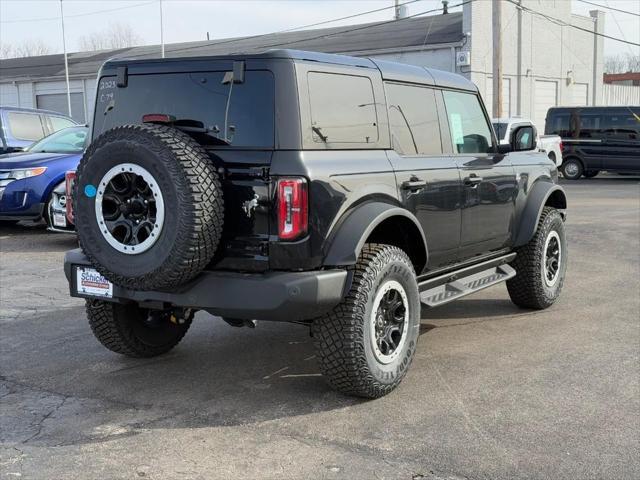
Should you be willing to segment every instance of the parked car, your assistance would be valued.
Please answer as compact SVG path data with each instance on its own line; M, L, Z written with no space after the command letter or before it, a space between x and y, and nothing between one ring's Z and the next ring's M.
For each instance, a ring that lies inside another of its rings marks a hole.
M35 142L61 129L73 126L78 125L74 120L66 116L53 111L23 108L0 106L0 154L23 151Z
M76 168L84 149L88 131L87 126L77 126L63 129L41 140L22 152L0 155L0 220L4 221L39 220L44 218L50 230L59 231L73 230L66 220L65 172Z
M579 179L582 175L588 178L595 177L601 170L626 174L640 174L640 106L624 106L622 107L555 107L548 110L544 133L562 136L564 159L560 169L564 177L571 180Z
M492 124L496 133L498 140L501 144L507 144L511 143L513 133L517 127L530 127L534 130L531 139L535 139L535 145L531 148L537 148L538 151L545 152L550 159L559 167L562 163L563 159L561 137L557 135L539 135L535 126L532 121L518 117L512 117L508 118L492 119ZM521 142L524 134L521 129Z
M80 248L66 253L64 267L72 296L86 298L89 323L95 336L108 350L134 357L151 357L170 351L186 333L197 309L221 316L231 326L255 326L255 320L290 322L310 326L320 369L333 387L347 394L373 398L390 393L403 379L417 350L422 304L435 307L505 280L511 300L523 308L549 308L559 296L565 277L567 250L564 227L565 193L557 181L557 168L543 152L521 151L520 144L498 145L476 85L456 74L377 60L297 51L280 50L247 56L108 61L100 71L91 143L77 168L73 205Z

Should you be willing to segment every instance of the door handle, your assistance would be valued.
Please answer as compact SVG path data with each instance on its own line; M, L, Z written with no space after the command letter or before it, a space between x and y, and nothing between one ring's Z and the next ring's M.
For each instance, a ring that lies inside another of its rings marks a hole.
M410 180L402 182L401 187L402 189L409 190L413 190L421 188L426 186L427 182L423 180L417 179L413 179L415 180Z
M470 176L465 178L464 180L464 184L468 186L475 186L481 183L483 179L483 178L478 176L475 174L471 174Z

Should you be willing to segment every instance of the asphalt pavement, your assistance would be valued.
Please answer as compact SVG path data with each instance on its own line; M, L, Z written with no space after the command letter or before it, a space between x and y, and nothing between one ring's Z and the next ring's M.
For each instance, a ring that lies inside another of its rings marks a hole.
M154 359L134 360L106 351L93 337L86 320L83 301L69 297L62 269L63 252L76 246L75 237L28 226L0 227L0 479L334 479L636 479L640 477L640 193L638 177L600 176L596 179L564 183L568 196L569 267L563 293L554 307L542 312L520 310L509 301L505 285L499 285L443 307L423 311L422 332L413 366L400 387L387 397L373 401L356 400L330 391L320 376L306 326L260 322L256 329L232 328L219 319L200 312L182 343L169 354Z

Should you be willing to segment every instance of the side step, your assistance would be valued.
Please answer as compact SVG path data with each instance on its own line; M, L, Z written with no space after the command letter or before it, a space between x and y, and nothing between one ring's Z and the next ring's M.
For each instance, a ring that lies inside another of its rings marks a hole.
M508 280L516 275L516 271L508 263L488 268L479 272L469 274L463 277L459 277L449 274L449 279L446 283L423 290L420 294L421 302L430 307L442 305L462 297L489 287L501 282Z

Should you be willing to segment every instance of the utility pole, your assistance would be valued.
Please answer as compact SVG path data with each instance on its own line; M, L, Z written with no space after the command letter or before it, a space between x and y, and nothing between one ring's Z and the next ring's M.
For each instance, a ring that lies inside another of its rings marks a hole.
M165 47L164 43L163 26L163 11L162 0L159 0L160 16L160 26L161 46L161 57L165 59Z
M517 48L517 115L522 117L522 63L523 59L522 52L522 44L523 40L522 33L522 0L519 0L517 8L518 24L518 34L517 39L518 43Z
M395 0L394 19L394 20L398 20L400 17L400 9L399 0Z
M492 0L492 18L493 40L493 104L492 108L494 118L498 118L502 117L502 48L501 15L501 8L502 0Z
M63 0L60 0L61 23L62 31L62 39L64 56L65 72L66 85L67 95L67 100L68 114L70 118L72 116L71 103L70 83L69 78L68 58L66 46L65 32L64 17L63 4Z

